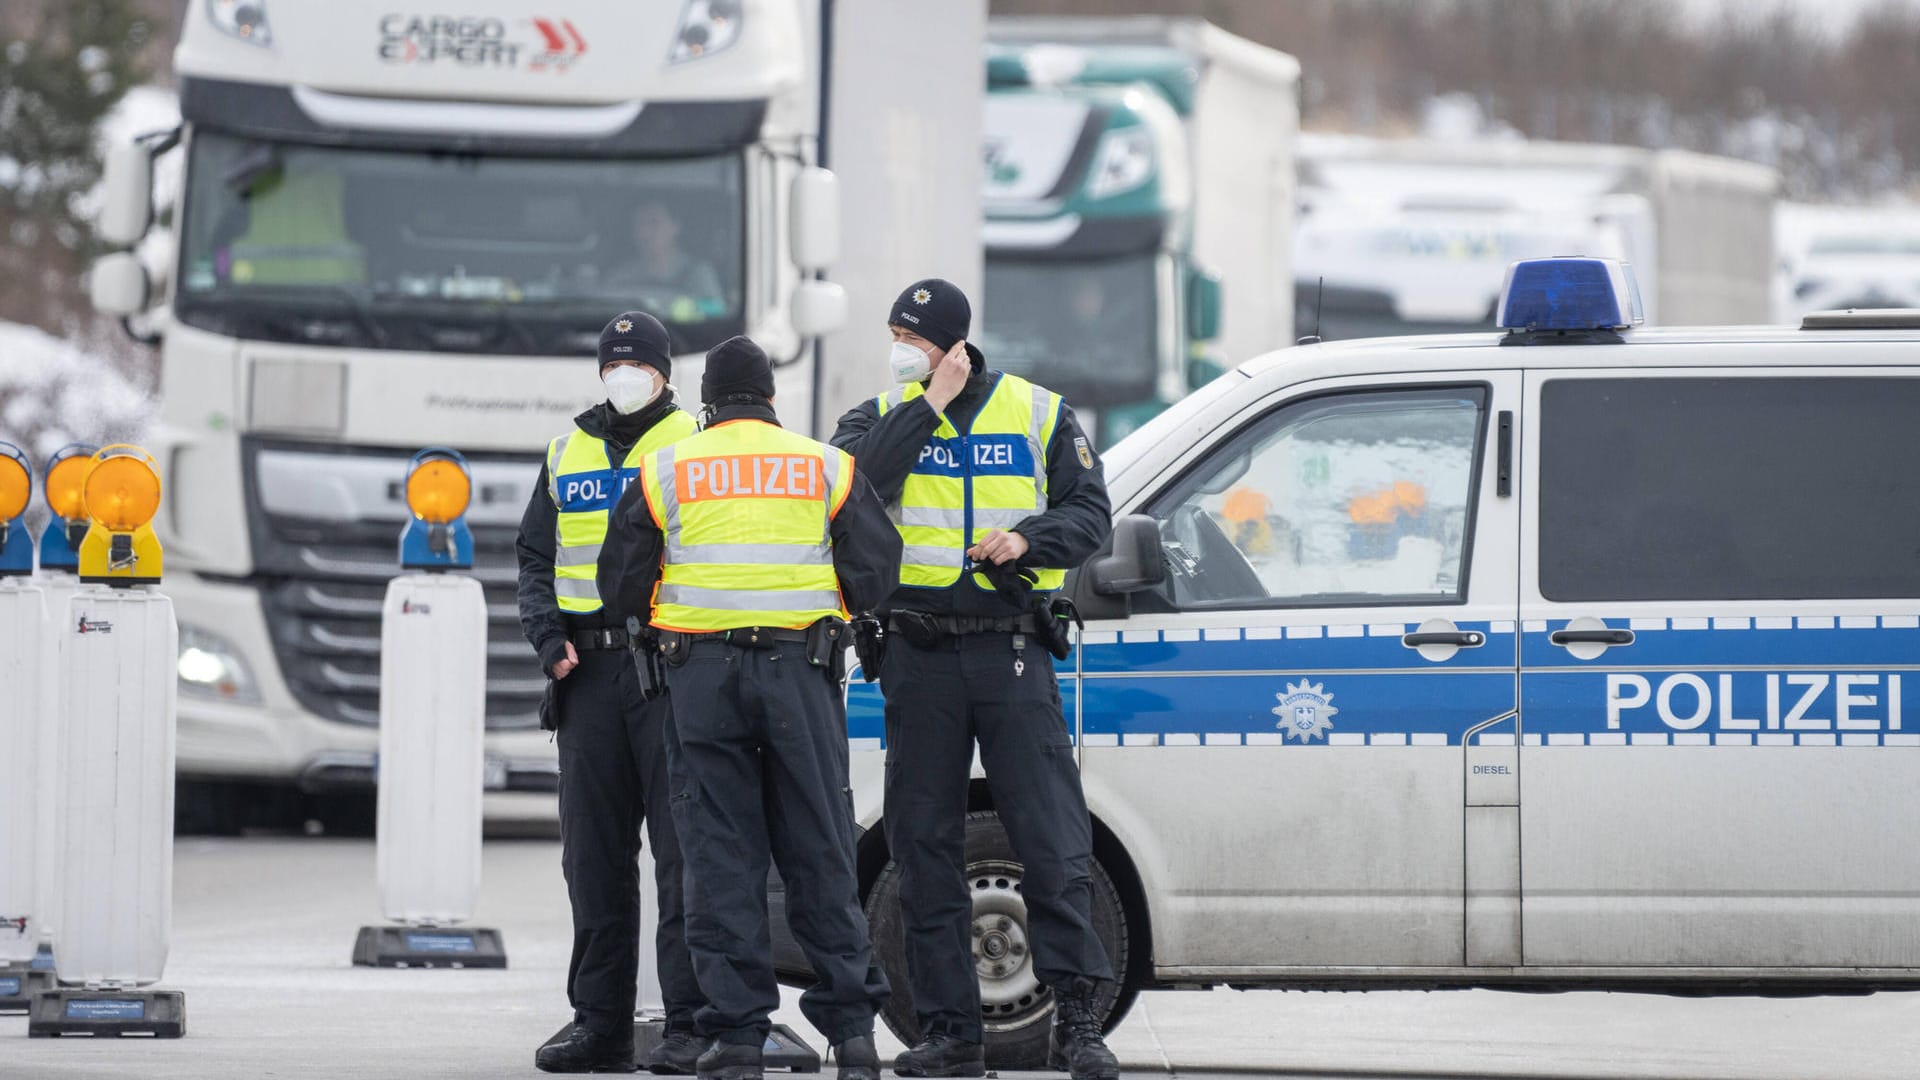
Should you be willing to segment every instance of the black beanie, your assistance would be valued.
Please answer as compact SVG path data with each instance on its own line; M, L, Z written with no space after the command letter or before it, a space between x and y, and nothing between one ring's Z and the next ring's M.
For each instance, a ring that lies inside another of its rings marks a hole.
M667 330L657 318L643 312L626 312L617 316L606 325L599 338L597 357L601 368L614 361L637 361L655 368L665 381L671 378L671 344Z
M776 391L771 362L763 349L746 336L733 336L708 351L701 383L701 402L714 403L731 394L745 394L770 400Z
M888 323L913 332L942 350L950 349L954 343L967 337L970 330L971 308L966 296L958 287L943 279L934 278L917 281L901 293L892 308Z

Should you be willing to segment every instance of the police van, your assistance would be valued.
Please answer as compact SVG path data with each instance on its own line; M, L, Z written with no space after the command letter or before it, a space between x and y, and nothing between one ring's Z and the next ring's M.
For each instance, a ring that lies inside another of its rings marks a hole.
M1258 357L1193 394L1114 447L1105 461L1116 517L1112 542L1067 584L1087 623L1058 678L1096 832L1095 916L1123 983L1109 1020L1116 1024L1139 990L1170 988L1605 988L1684 992L1796 992L1920 985L1920 418L1920 311L1809 315L1802 327L1641 330L1628 268L1599 259L1518 262L1509 272L1497 332L1308 345ZM1028 964L1018 862L993 819L989 787L977 779L967 848L990 1065L1036 1063L1051 1003ZM881 795L885 751L879 689L854 677L848 719L865 901L896 992L889 1023L912 1029Z

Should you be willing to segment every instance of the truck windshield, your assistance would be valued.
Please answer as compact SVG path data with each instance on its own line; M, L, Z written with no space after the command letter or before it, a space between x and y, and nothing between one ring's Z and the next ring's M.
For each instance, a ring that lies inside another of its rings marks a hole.
M976 323L975 337L993 367L1034 380L1057 392L1077 407L1132 404L1153 398L1157 372L1155 263L1151 253L1121 258L1093 260L1022 260L992 257L986 259L984 321Z
M669 326L677 353L701 351L743 330L743 169L738 155L650 161L510 158L421 151L382 151L281 144L202 130L193 138L176 309L181 321L231 336L365 347L569 356L591 348L607 318L625 309L648 310Z

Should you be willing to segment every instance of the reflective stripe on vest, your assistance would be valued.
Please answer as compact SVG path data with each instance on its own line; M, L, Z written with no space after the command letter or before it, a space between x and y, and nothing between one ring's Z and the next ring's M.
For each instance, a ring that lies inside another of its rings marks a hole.
M832 560L830 524L852 487L853 459L844 452L760 421L738 420L720 424L648 457L640 468L649 508L665 537L660 581L654 596L652 624L665 629L699 633L755 626L799 629L827 616L847 617Z
M1048 509L1046 450L1057 426L1061 397L1020 377L1002 373L964 437L945 418L924 446L889 513L903 538L902 586L943 589L957 583L966 564L965 551L989 529L1011 530L1024 520ZM925 393L918 383L876 398L880 415ZM1057 590L1064 583L1064 569L1039 569L1036 590ZM982 573L970 578L978 588L991 591L994 587Z
M547 458L549 493L556 508L555 592L559 608L569 613L586 614L600 610L602 605L595 579L598 559L607 534L611 512L625 488L636 478L643 457L695 432L692 415L676 409L655 423L628 454L619 470L612 466L605 441L575 430L550 442Z

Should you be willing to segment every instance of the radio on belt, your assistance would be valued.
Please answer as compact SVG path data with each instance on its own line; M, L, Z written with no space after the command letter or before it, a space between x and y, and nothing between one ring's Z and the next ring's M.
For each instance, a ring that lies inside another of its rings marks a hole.
M411 518L399 541L402 574L390 580L382 606L376 880L383 915L398 926L362 926L352 953L356 966L504 968L507 960L498 930L457 926L471 918L478 897L481 869L487 614L481 585L471 576L447 572L471 568L474 544L464 518L471 497L471 477L464 458L452 449L428 448L413 456L404 485Z
M161 484L152 456L136 446L106 446L89 457L57 459L85 461L78 475L81 508L89 525L77 551L81 584L54 615L64 743L51 802L61 822L56 916L59 988L39 994L31 1004L29 1036L142 1035L170 1038L185 1035L184 994L142 989L160 979L168 956L171 925L175 751L177 627L171 599L152 590L162 575L162 551L149 523L160 506ZM70 521L71 505L58 515Z

